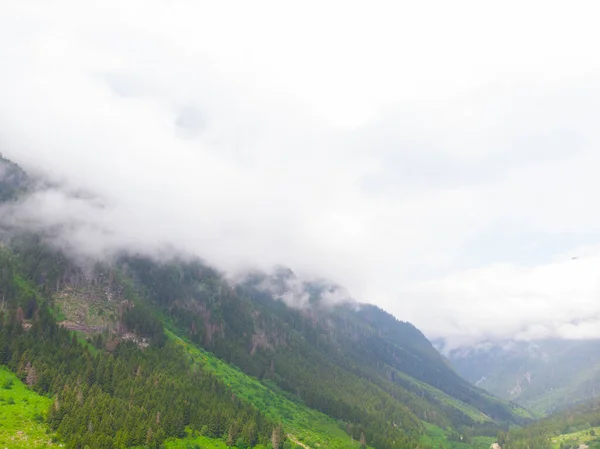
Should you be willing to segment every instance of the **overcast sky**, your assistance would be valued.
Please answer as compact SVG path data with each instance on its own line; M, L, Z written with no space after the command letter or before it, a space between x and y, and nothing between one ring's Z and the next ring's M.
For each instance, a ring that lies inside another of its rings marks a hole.
M102 199L90 202L50 191L31 198L21 212L24 219L73 224L67 237L82 253L97 254L114 247L153 248L168 243L196 254L229 273L252 267L267 269L280 263L307 277L322 276L344 285L358 301L374 303L421 328L431 338L446 338L451 345L469 344L487 339L560 337L571 338L600 337L600 60L597 48L600 37L595 2L509 1L332 2L72 1L23 1L3 3L0 20L0 152L34 172L45 172L73 189L84 189Z

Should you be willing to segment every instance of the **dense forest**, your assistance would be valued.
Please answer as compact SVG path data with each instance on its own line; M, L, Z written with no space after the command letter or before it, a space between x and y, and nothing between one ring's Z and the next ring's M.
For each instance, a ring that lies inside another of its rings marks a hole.
M117 448L138 446L157 447L168 437L183 436L186 427L212 437L225 437L229 444L239 447L251 447L269 442L278 427L253 407L236 399L223 383L210 374L190 367L187 358L179 348L158 335L164 335L152 316L140 314L126 316L135 328L147 329L154 343L142 350L133 342L122 341L111 352L103 351L106 335L100 335L90 343L81 343L70 331L58 326L49 306L49 302L13 270L9 253L4 249L0 254L1 277L0 282L3 304L0 320L0 361L21 377L34 391L56 398L48 414L48 423L69 447Z

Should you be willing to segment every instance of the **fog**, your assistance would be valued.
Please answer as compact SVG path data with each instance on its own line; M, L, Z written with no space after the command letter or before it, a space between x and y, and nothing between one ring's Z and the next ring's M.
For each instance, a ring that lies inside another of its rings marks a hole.
M17 207L2 208L3 218L19 225L57 229L56 241L82 257L105 257L122 248L155 253L167 247L196 255L233 276L251 269L271 270L275 266L290 266L301 279L325 278L345 287L352 299L376 304L420 328L432 339L444 338L451 347L493 339L599 338L600 209L595 206L599 182L600 61L594 56L600 35L586 4L570 5L568 12L545 2L505 2L495 10L476 2L422 2L412 7L383 3L365 10L353 2L303 3L293 7L278 3L237 3L235 7L199 2L106 2L93 6L72 2L21 1L4 7L0 22L0 151L35 176L44 176L53 187L40 190Z

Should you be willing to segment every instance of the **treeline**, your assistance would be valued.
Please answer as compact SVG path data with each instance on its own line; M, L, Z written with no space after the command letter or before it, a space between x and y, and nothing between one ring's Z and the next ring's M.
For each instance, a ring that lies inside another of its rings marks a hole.
M158 449L167 437L184 437L186 428L210 437L221 438L229 445L243 448L270 444L275 431L277 445L283 445L283 431L254 407L237 399L226 386L212 375L197 368L192 369L185 354L174 343L162 340L143 350L132 342L121 342L112 353L103 350L103 338L93 339L99 347L79 343L73 334L58 325L42 294L44 285L39 289L23 277L29 267L6 249L1 249L0 257L0 363L8 366L34 391L56 398L47 415L47 422L68 448L123 448L137 446ZM161 323L152 317L148 309L135 307L125 315L129 325L135 330L155 336L164 334Z

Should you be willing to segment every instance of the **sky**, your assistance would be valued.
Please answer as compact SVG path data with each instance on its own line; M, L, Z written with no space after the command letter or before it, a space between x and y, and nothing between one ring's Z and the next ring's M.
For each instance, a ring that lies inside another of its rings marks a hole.
M380 306L402 320L414 322L431 339L445 339L448 348L510 338L600 338L600 210L598 203L600 155L600 60L596 55L600 34L595 3L538 1L306 2L102 1L22 1L3 4L0 19L0 152L33 173L48 175L61 188L43 191L30 198L14 215L22 222L67 225L60 239L81 255L101 256L121 247L152 252L166 245L200 256L228 274L287 265L303 278L323 277L345 286L355 299Z

